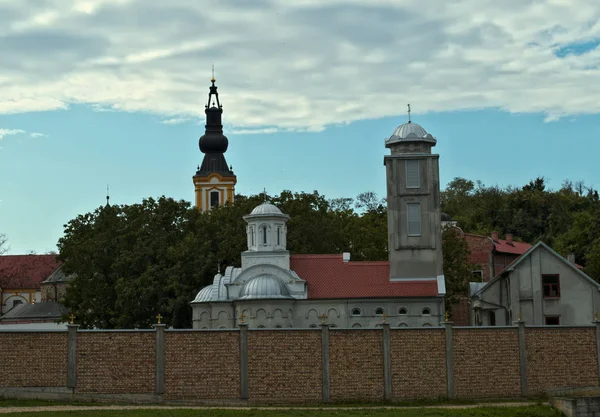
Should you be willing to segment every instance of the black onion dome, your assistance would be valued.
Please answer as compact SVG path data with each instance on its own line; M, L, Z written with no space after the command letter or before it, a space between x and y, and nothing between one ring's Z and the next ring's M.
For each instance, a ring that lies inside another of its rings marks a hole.
M214 78L213 78L209 93L208 102L205 108L206 119L205 134L200 137L199 142L199 147L202 153L224 153L228 147L228 138L223 134L222 117L223 109L220 103Z

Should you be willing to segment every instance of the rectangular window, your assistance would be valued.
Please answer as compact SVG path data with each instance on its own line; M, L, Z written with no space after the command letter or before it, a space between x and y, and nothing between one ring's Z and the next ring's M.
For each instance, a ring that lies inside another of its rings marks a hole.
M419 166L420 168L419 160L406 160L406 188L420 188L420 177Z
M560 325L560 317L558 316L545 316L545 325Z
M219 191L211 191L210 194L210 206L211 208L215 207L219 205Z
M253 226L250 227L251 235L251 246L255 246L255 230Z
M280 239L281 233L281 227L278 226L277 229L277 245L281 245L281 237Z
M407 203L407 222L408 236L421 236L421 216L420 203Z
M473 270L472 273L473 277L476 281L477 282L483 282L483 271L481 270Z
M560 288L559 275L542 275L542 279L543 293L544 298L560 298Z

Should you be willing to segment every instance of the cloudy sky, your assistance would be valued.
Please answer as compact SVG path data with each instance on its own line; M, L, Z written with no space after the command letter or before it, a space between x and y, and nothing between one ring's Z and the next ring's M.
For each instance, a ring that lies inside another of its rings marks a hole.
M459 175L488 184L519 185L543 174L557 188L566 177L600 187L600 170L597 165L600 148L600 2L596 0L327 0L217 1L99 0L0 0L0 233L7 233L13 254L54 249L65 222L102 204L108 183L115 203L135 203L145 197L165 195L189 200L193 198L192 176L201 159L196 140L203 132L203 110L214 63L230 146L226 156L238 177L238 193L316 190L330 197L353 196L368 189L384 195L383 139L406 120L406 103L411 103L414 120L438 138L442 184Z

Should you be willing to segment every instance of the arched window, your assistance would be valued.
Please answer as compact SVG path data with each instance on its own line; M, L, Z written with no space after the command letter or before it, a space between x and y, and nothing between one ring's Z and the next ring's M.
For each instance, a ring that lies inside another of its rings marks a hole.
M262 236L263 234L263 245L267 245L267 227L266 225L262 227L263 231Z
M281 228L279 225L277 228L277 245L281 245Z
M407 315L407 308L403 307L402 306L399 310L399 315Z
M255 246L255 231L254 226L252 226L250 227L251 241L251 246Z
M275 328L282 328L282 326L280 325L276 325Z
M362 313L360 308L353 308L351 312L352 316L361 316Z
M490 310L488 313L489 325L490 326L496 326L496 317L495 312Z
M431 324L427 323L423 324L423 327L432 327Z
M315 324L312 324L308 327L311 328L316 328L319 327Z
M358 323L354 323L352 326L352 328L362 328L362 325Z
M431 315L431 309L429 308L423 308L422 313L422 315L427 316Z
M401 323L397 326L400 327L409 327L407 323Z
M265 326L264 325L261 325L257 326L257 328L265 328Z
M378 316L383 316L383 315L385 312L383 308L379 307L375 309L375 315Z

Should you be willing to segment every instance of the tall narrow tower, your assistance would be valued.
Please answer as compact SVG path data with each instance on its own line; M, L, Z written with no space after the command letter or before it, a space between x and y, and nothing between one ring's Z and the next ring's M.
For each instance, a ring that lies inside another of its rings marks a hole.
M438 280L438 286L444 285L441 241L439 168L438 163L439 155L431 153L431 149L436 143L436 139L419 125L411 122L409 113L409 122L399 126L385 142L385 146L391 150L391 155L384 157L387 180L388 230L388 245L390 265L390 280L414 279L419 280Z
M220 104L214 77L212 77L208 101L205 107L206 120L205 133L199 140L199 147L204 156L201 166L193 177L195 189L195 203L197 208L203 211L207 211L214 207L234 200L234 190L237 179L231 168L227 164L224 155L228 147L228 138L223 134L222 117L223 110Z

